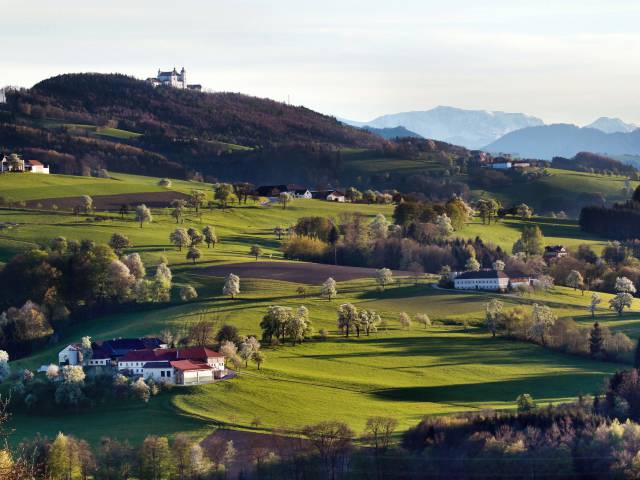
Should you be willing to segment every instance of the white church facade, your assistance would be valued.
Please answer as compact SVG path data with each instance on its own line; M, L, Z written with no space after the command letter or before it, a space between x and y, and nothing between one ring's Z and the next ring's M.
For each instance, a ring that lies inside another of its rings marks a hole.
M183 89L187 89L200 91L202 89L201 85L195 84L187 84L186 70L183 66L180 72L178 72L175 67L172 71L163 71L159 69L156 77L148 78L147 81L156 87L161 86Z

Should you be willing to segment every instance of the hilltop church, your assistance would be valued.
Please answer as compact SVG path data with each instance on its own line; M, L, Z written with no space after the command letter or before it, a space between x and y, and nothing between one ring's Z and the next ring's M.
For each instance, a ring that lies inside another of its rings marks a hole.
M187 84L186 71L183 66L179 73L175 67L172 71L162 71L159 69L156 77L149 78L146 80L154 86L162 86L200 91L203 88L198 84Z

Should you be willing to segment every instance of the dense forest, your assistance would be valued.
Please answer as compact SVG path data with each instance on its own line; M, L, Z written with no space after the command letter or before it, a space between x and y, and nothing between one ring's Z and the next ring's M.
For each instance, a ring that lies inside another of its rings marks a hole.
M602 206L589 206L582 209L580 216L580 226L583 231L621 240L635 239L640 238L640 187L635 190L631 200L624 203L616 204L610 208Z

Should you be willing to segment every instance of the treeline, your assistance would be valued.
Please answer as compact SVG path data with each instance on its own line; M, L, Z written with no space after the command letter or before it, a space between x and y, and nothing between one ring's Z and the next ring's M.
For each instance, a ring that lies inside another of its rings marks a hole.
M602 206L589 206L582 209L579 221L581 229L584 231L622 240L635 239L640 238L640 186L633 193L632 198L626 202L617 204L610 208Z
M149 303L170 301L173 275L165 262L158 264L153 275L149 275L138 253L124 255L121 250L130 244L126 237L114 233L110 245L98 244L88 240L78 242L59 237L52 240L49 248L34 249L15 256L0 270L0 289L3 293L0 300L0 347L17 357L25 355L47 342L51 335L73 322L82 321L108 309L113 305L128 303Z
M612 158L588 152L580 152L572 158L553 157L552 162L552 167L560 169L587 172L591 173L606 174L606 173L624 175L629 175L636 179L637 170L634 166L626 164Z

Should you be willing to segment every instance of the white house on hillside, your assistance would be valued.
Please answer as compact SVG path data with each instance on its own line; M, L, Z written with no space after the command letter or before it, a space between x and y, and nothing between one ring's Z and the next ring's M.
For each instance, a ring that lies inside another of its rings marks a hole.
M453 280L455 289L468 290L480 290L503 291L507 291L509 284L509 277L503 271L491 270L481 270L479 271L470 271L457 275Z
M331 192L326 196L326 200L331 201L342 203L345 202L345 195L343 192L335 190Z

